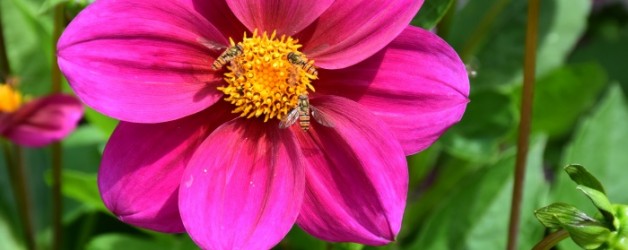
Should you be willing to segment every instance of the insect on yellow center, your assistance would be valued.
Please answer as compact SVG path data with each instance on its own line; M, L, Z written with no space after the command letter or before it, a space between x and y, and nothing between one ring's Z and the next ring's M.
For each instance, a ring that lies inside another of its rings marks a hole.
M16 111L20 107L22 103L22 97L20 93L8 84L0 84L0 113L8 113Z
M226 64L227 70L223 77L228 85L217 88L225 94L225 100L235 105L234 113L239 113L242 118L263 117L265 122L272 118L281 119L298 105L299 95L306 94L310 91L315 91L311 82L317 78L317 73L313 65L313 61L309 60L298 50L301 46L296 39L284 35L278 38L275 31L269 36L265 31L260 37L256 29L251 37L247 37L246 32L241 42L235 43L231 39L231 47L226 50L222 58L227 60L217 59L220 63Z

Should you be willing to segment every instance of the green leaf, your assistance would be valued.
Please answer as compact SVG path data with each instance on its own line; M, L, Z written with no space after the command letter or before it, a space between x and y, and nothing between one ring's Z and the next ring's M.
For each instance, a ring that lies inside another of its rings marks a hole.
M628 175L625 170L628 165L628 155L626 151L626 142L628 142L628 131L625 124L628 119L628 110L621 89L614 84L608 91L593 113L582 121L577 128L572 140L566 150L562 161L564 165L575 163L586 166L591 174L597 177L604 185L605 192L614 203L628 204L628 180ZM565 174L558 174L556 184L552 194L552 200L566 202L574 205L579 208L590 207L590 201L575 192L573 183Z
M40 15L36 13L41 2L34 0L6 0L0 2L0 7L3 13L1 23L3 26L8 57L13 72L20 80L20 90L26 94L36 96L47 94L50 89L50 82L51 64L53 56L52 33L52 17L49 15Z
M596 190L606 195L606 193L602 184L582 166L575 164L571 164L564 168L564 169L572 180L579 185L585 186L592 189Z
M119 121L117 120L104 115L88 107L86 107L85 117L90 123L94 125L107 135L108 138L113 132Z
M597 249L603 244L609 240L611 233L608 228L607 228L598 224L591 223L593 224L588 224L575 226L569 224L565 224L565 228L569 233L570 237L574 242L580 246L585 249Z
M573 51L570 61L578 63L581 62L594 62L598 63L605 69L608 74L609 78L620 83L623 89L624 95L628 95L628 72L625 64L628 57L628 50L625 48L628 43L628 23L624 21L618 21L617 14L623 12L622 16L620 20L625 20L627 15L625 10L620 6L605 9L603 12L596 12L592 13L589 30L586 38L586 42L579 44L578 49Z
M578 185L577 188L585 194L593 203L598 209L603 216L605 220L605 224L608 224L612 230L616 230L617 226L614 224L615 220L613 213L613 207L608 199L605 194L596 190L582 185Z
M308 234L301 229L297 226L294 226L288 234L282 241L279 245L283 246L287 249L302 250L327 250L327 243L312 236Z
M592 107L607 82L607 78L603 68L594 63L583 64L567 65L552 71L540 78L535 86L535 90L533 108L532 130L542 132L554 137L565 135L573 129L573 125L581 114ZM520 103L521 88L517 88L514 92L516 103Z
M539 209L534 212L537 219L546 227L555 229L562 228L566 225L575 225L573 226L581 225L585 223L600 223L593 218L592 218L585 213L581 211L577 208L571 205L564 203L554 203L550 205Z
M93 209L96 209L102 211L108 211L101 200L97 185L97 178L95 174L90 174L69 170L64 170L62 173L62 191L63 195L72 198ZM51 173L47 173L46 180L50 186L52 179Z
M506 245L507 231L507 222L509 217L512 189L514 158L514 152L510 151L506 156L493 165L488 165L467 175L463 180L456 183L456 189L452 192L448 193L423 225L416 240L409 245L406 249L504 249ZM538 224L531 212L541 204L541 200L545 198L548 187L544 180L542 162L545 140L537 138L533 141L528 157L528 166L526 172L524 197L522 211L530 211L521 216L522 225ZM531 249L534 243L539 241L542 235L543 227L522 227L520 244L516 249Z
M516 127L512 100L508 95L492 90L485 90L472 93L463 119L446 133L441 140L445 146L447 152L461 158L478 162L484 162L494 160L496 156L500 142Z
M482 1L468 1L460 12L455 16L451 30L446 40L459 52L466 63L477 60L477 77L471 80L476 90L483 88L492 88L500 86L517 84L522 81L522 63L524 56L525 31L527 16L527 1L489 0ZM561 65L569 53L580 38L586 26L586 22L590 7L590 0L554 0L552 1L541 1L539 21L539 41L536 72L539 76Z
M452 5L455 0L426 0L423 4L420 10L411 22L411 24L426 29L432 29L443 17L447 12Z

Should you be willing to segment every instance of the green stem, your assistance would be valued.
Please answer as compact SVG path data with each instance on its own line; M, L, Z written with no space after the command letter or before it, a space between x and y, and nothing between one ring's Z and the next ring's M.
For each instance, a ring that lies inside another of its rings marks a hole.
M487 12L480 21L478 25L472 33L468 40L464 44L463 48L461 50L460 55L463 61L467 62L474 53L481 43L487 36L494 21L507 5L511 0L498 0L493 5Z
M58 250L62 249L63 241L62 212L63 206L63 202L61 194L62 184L61 180L62 172L62 150L60 142L56 142L51 145L52 155L52 208L52 219L53 235L52 250ZM65 10L63 3L59 3L54 10L54 17L53 42L52 40L53 51L56 51L57 43L63 29L65 22L64 14ZM53 56L52 61L52 70L51 75L52 89L52 93L60 93L62 90L62 77L57 63L56 56Z
M2 18L2 12L0 9L0 83L6 83L11 73L10 65L9 65L7 52L5 44L3 25Z
M3 147L7 165L8 173L10 178L15 200L16 200L18 213L23 228L23 233L25 238L27 249L32 250L36 248L35 234L33 224L33 217L32 213L33 209L32 205L29 199L25 174L25 166L24 162L22 148L16 144L11 151L11 144L7 141L3 141Z
M510 219L508 235L508 242L507 249L512 250L516 249L518 244L518 236L520 220L521 208L525 176L526 161L529 145L529 138L532 115L532 107L534 94L535 72L538 35L538 20L540 5L539 0L528 0L528 11L525 46L524 71L524 76L522 97L520 123L518 137L517 153L515 167L515 176L512 199Z
M562 229L548 235L542 240L537 244L534 246L532 250L548 250L555 246L556 245L561 241L569 237L569 233L563 229Z

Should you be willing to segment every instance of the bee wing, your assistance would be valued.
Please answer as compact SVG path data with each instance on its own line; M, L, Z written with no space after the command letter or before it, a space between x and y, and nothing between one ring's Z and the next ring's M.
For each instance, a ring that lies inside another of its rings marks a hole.
M199 43L212 50L218 51L221 50L228 48L228 46L224 45L214 41L207 40L206 38L200 37L196 39Z
M312 117L320 124L326 127L334 127L334 126L333 122L330 121L325 114L321 112L316 108L310 105L311 113Z
M279 126L280 129L284 129L289 127L295 123L298 119L299 115L298 110L298 108L296 108L292 110L280 121Z

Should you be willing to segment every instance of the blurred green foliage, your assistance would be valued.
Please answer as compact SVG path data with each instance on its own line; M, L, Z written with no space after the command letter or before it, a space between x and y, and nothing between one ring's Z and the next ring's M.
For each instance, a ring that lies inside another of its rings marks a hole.
M468 110L460 123L453 127L430 149L408 158L410 170L410 191L402 230L396 242L384 247L371 247L345 243L333 244L318 240L295 227L277 249L501 249L505 247L510 203L522 76L527 1L491 0L425 0L424 7L411 24L434 30L457 50L474 75L471 79L471 92ZM625 99L628 89L628 10L618 5L610 5L592 10L590 0L543 0L541 8L536 91L534 103L533 142L529 153L523 209L520 249L528 249L544 236L544 227L533 219L533 210L553 202L564 202L595 211L587 199L575 192L575 185L561 172L563 166L573 163L582 164L603 182L611 199L618 203L628 204L628 186L625 169L628 165L628 109ZM96 176L102 150L117 121L89 110L79 129L63 142L64 172L63 176L65 248L98 250L121 249L197 249L187 235L166 235L134 228L118 221L105 209L98 195ZM68 19L90 1L36 0L0 0L0 6L10 62L15 74L21 78L23 92L36 96L50 92L51 61L53 57L51 8L57 4L69 4L73 9L67 12ZM44 249L48 248L51 236L49 187L46 181L49 176L51 152L45 148L26 150L31 192L35 208L38 243ZM21 232L7 178L5 162L0 155L0 240L3 249L22 249ZM572 242L565 242L559 249L572 249L576 247Z

